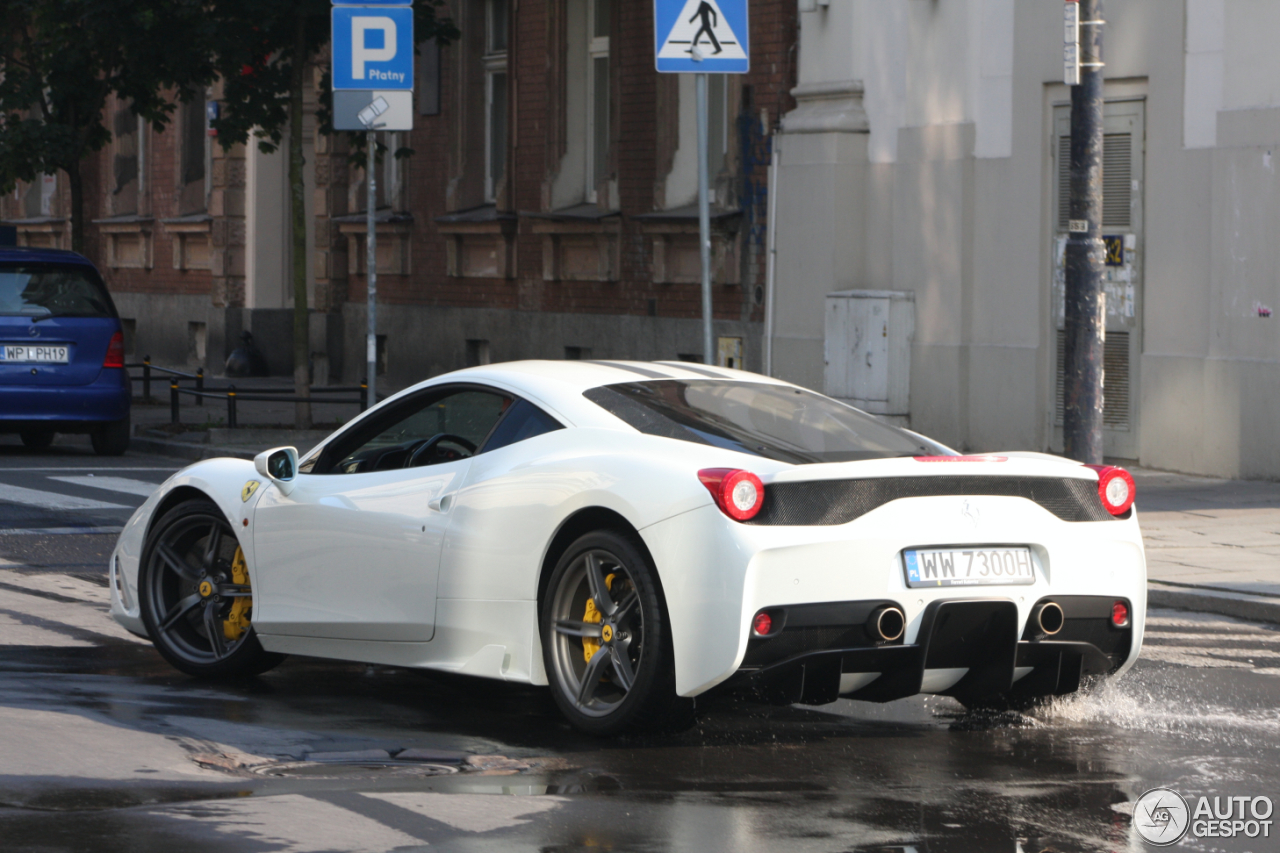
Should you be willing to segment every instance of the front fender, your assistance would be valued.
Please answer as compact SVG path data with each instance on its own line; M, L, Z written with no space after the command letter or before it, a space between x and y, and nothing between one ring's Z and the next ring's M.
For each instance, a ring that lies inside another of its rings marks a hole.
M264 489L273 487L269 481L259 475L250 461L230 458L217 458L197 462L171 476L136 510L121 532L110 561L111 613L129 631L145 636L145 628L141 620L138 593L138 577L143 549L152 526L161 513L182 500L182 494L209 499L221 510L234 532L248 564L251 584L257 585L252 535L252 513ZM247 498L242 497L246 484L252 481L259 484Z

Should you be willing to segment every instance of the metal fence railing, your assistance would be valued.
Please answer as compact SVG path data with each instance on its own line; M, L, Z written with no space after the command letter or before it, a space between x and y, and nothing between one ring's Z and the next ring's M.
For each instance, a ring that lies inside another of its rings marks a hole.
M203 406L205 399L224 400L227 408L227 428L238 428L238 407L241 403L264 402L343 404L355 404L364 412L376 399L376 393L371 391L367 380L362 380L359 386L327 386L310 388L310 397L299 396L293 387L260 387L238 390L233 383L223 387L205 387L203 367L192 373L153 365L147 355L141 363L124 365L128 368L140 368L143 375L132 377L134 381L141 381L143 385L143 400L151 401L151 384L154 371L169 379L171 424L180 424L180 402L183 395L194 397L196 405ZM184 381L193 381L193 387L185 388L180 385ZM335 395L354 394L345 398Z

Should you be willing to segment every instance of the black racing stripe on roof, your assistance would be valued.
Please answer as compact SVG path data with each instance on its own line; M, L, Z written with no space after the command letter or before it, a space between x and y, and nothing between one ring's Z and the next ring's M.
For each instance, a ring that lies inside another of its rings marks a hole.
M678 369L718 379L726 379L731 378L723 373L710 370L701 367L693 366L686 362L662 362Z
M624 363L618 362L599 360L589 360L588 363L603 365L630 372L650 378L655 378L666 379L675 378L669 373L663 373L638 367Z

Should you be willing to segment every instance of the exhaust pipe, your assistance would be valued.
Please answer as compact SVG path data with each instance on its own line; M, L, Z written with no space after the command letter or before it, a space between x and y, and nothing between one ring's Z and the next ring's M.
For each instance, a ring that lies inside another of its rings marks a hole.
M1047 636L1055 635L1063 628L1065 621L1065 616L1061 606L1051 601L1041 605L1036 616L1037 624L1041 632Z
M869 618L866 627L871 637L879 641L888 642L895 641L902 637L905 627L905 614L901 609L895 606L885 606L875 610Z

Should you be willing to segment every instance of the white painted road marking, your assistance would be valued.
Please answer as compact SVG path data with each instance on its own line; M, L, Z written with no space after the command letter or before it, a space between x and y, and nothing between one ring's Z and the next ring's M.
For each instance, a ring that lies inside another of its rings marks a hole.
M0 502L7 502L54 510L126 510L132 508L123 505L47 492L0 483Z
M124 493L148 497L159 488L159 484L119 477L107 476L87 476L50 476L48 479L74 485Z

